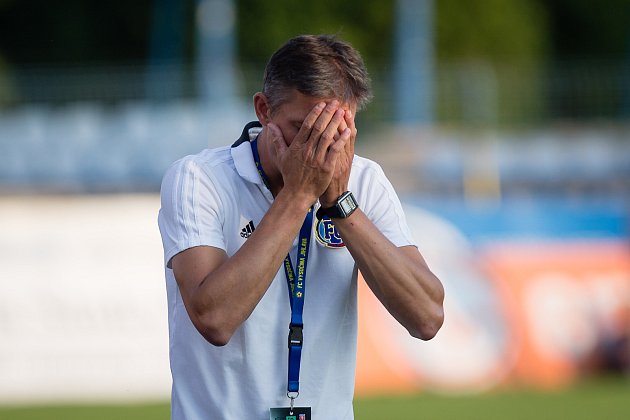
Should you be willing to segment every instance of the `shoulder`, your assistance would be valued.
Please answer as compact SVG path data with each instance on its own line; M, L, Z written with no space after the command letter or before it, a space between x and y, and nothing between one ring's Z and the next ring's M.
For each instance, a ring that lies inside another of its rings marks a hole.
M366 206L371 207L376 203L380 203L384 201L397 201L396 193L391 183L378 163L369 159L355 155L350 176L349 188L364 207Z
M213 178L221 174L230 173L229 169L234 167L232 158L229 147L222 147L213 149L205 149L197 154L185 156L172 163L166 171L163 180L163 184L169 181L175 182L182 177L196 177Z
M210 149L205 149L197 154L185 156L176 161L168 168L167 172L196 170L211 171L216 168L221 166L228 165L232 162L232 157L230 153L230 147L225 147Z
M221 196L233 183L235 172L229 146L215 149L206 149L197 154L185 156L174 162L166 171L161 182L160 193L163 202L176 202L181 200L185 197L198 196L206 197L212 195Z
M367 158L355 155L353 159L352 166L351 176L358 180L365 181L371 179L385 177L384 171L380 165L376 162Z

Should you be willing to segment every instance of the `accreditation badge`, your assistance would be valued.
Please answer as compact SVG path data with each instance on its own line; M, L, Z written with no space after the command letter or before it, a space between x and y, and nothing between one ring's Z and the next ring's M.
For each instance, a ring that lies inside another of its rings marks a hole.
M270 420L311 420L311 407L293 407L292 409L288 407L284 407L280 408L270 408Z

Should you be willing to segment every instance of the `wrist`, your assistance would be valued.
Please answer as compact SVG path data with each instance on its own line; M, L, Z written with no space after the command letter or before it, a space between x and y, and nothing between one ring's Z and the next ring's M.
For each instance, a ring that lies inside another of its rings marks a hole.
M322 204L320 200L321 207L317 210L316 217L321 220L324 217L328 217L332 219L339 218L346 218L352 215L353 212L358 208L358 204L353 194L349 191L345 191L337 197L331 206L326 206L326 201Z
M321 208L330 208L335 206L336 204L336 200L330 201L322 200L324 199L320 198L319 201Z
M301 213L306 213L309 209L315 202L317 199L312 197L305 193L299 191L294 193L285 188L283 188L278 194L275 200L280 201L286 202L289 207Z
M319 203L322 208L328 208L336 206L338 200L348 189L342 189L342 190L331 192L326 190L326 193L319 197Z

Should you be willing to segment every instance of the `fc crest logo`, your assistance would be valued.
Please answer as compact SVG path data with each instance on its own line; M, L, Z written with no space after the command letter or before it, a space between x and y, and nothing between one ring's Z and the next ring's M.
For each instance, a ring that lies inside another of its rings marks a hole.
M341 248L345 247L341 237L335 227L332 221L329 217L324 217L316 223L316 236L318 241L322 244L329 248Z

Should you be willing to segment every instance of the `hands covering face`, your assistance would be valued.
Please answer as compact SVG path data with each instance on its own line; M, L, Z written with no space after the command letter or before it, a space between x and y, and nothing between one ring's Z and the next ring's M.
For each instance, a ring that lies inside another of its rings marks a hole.
M323 102L316 104L304 120L294 139L288 145L278 126L272 123L268 124L278 159L278 166L284 181L284 187L291 193L302 195L312 203L319 199L322 207L331 207L342 193L346 191L352 163L356 133L354 114L350 109L341 107L339 101L333 100L327 103Z

